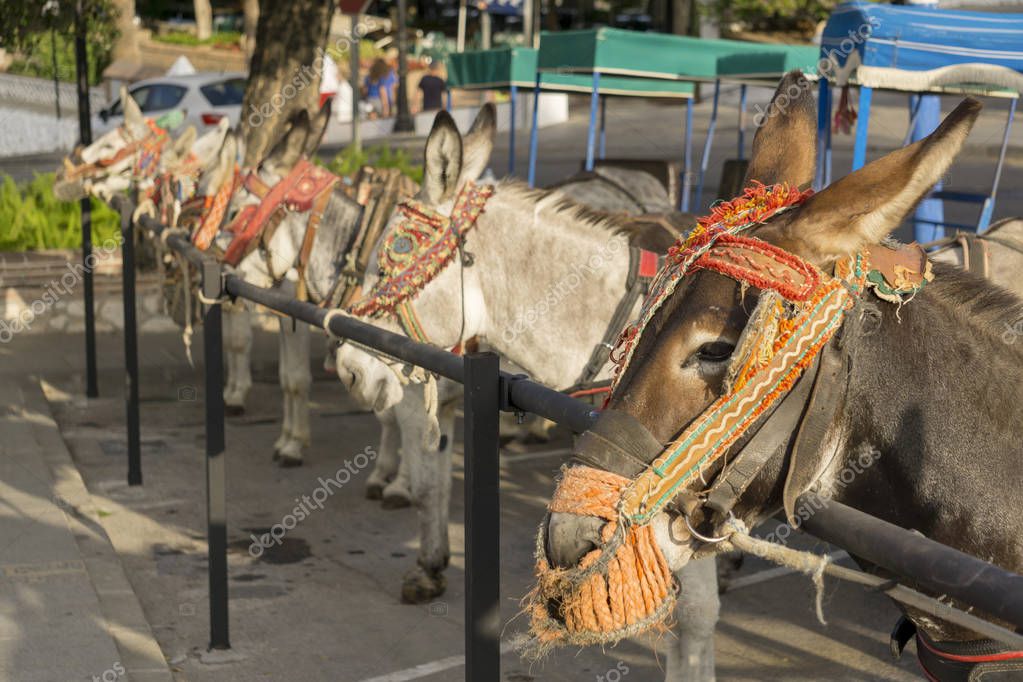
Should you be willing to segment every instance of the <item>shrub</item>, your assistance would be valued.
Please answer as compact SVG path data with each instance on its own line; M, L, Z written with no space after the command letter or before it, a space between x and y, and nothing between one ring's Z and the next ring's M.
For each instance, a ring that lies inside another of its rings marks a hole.
M9 175L4 175L0 181L0 251L15 251L81 247L81 222L78 202L71 203L61 202L54 197L52 190L54 173L39 174L30 182L18 185ZM93 198L92 203L92 228L93 242L99 244L118 235L120 227L117 212Z
M352 146L347 147L340 152L331 160L322 164L334 174L344 177L353 177L362 165L370 165L381 168L397 168L406 176L421 184L423 177L423 167L412 161L407 151L400 148L395 149L384 145L380 145L357 152Z
M217 47L230 47L239 46L242 35L240 32L230 31L214 33L211 37L200 41L195 35L184 31L174 31L165 34L153 36L153 40L165 43L188 46L211 45Z

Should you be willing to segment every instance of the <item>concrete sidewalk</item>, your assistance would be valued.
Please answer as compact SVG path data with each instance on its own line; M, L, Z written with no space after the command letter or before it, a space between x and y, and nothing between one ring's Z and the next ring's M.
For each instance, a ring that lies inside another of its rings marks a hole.
M172 680L171 673L144 617L139 601L107 536L98 521L99 516L66 447L36 377L13 378L9 373L0 385L0 420L4 437L0 443L0 680L22 682L69 680L89 680L151 682Z

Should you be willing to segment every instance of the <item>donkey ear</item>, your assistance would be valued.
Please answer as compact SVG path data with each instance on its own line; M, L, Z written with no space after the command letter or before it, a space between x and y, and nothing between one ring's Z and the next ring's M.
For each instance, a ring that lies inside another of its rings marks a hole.
M750 163L745 178L744 187L752 181L759 181L768 185L784 182L797 187L807 184L813 180L816 164L816 106L811 90L811 84L800 71L792 71L783 77L766 111L761 116L762 120L754 138Z
M947 170L961 149L983 106L975 99L967 98L957 106L931 135L911 145L893 152L859 169L810 198L790 221L781 223L777 229L781 234L773 234L770 224L760 234L766 239L791 250L822 266L839 257L853 254L865 246L877 243L897 227Z
M138 137L144 136L147 131L144 117L138 104L129 93L126 87L122 86L121 93L122 108L124 113L124 125L133 136Z
M200 183L201 194L209 196L214 195L224 182L231 182L237 158L238 147L236 133L229 131L225 134L223 142L218 153L214 156L203 175L203 179Z
M305 110L301 109L290 117L285 134L273 147L260 165L264 168L278 175L284 175L292 168L302 155L309 132L310 124L308 114Z
M318 149L325 135L330 120L333 98L329 98L313 119L310 126L310 133L307 138L303 152L307 157L311 157Z
M194 145L197 138L197 132L194 126L189 125L184 131L173 143L172 152L174 156L179 162L186 158Z
M468 180L474 181L482 175L488 165L493 148L496 125L496 111L493 103L486 103L480 110L475 120L463 141L462 169L459 181L459 185Z
M442 110L437 114L426 143L422 196L428 204L438 204L451 197L458 186L462 165L462 140L454 121L447 111Z

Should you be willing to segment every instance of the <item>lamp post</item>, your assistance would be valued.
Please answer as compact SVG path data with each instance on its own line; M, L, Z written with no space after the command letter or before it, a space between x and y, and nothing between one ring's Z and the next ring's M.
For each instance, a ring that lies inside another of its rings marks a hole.
M413 132L415 128L414 121L410 112L407 89L407 78L408 72L407 63L408 49L406 28L407 20L407 0L399 0L397 16L398 48L399 55L398 59L397 110L393 131L394 133Z

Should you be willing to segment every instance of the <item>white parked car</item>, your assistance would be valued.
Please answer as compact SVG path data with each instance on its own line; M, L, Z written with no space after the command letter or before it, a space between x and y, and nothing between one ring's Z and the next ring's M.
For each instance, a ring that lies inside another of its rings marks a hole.
M128 90L147 117L156 118L175 110L182 110L184 114L183 126L194 125L200 135L211 127L217 125L221 118L227 117L233 128L239 122L246 83L246 75L239 73L208 73L182 76L168 76L143 80L129 86ZM119 98L92 117L93 136L98 136L121 124L123 120L123 111Z

